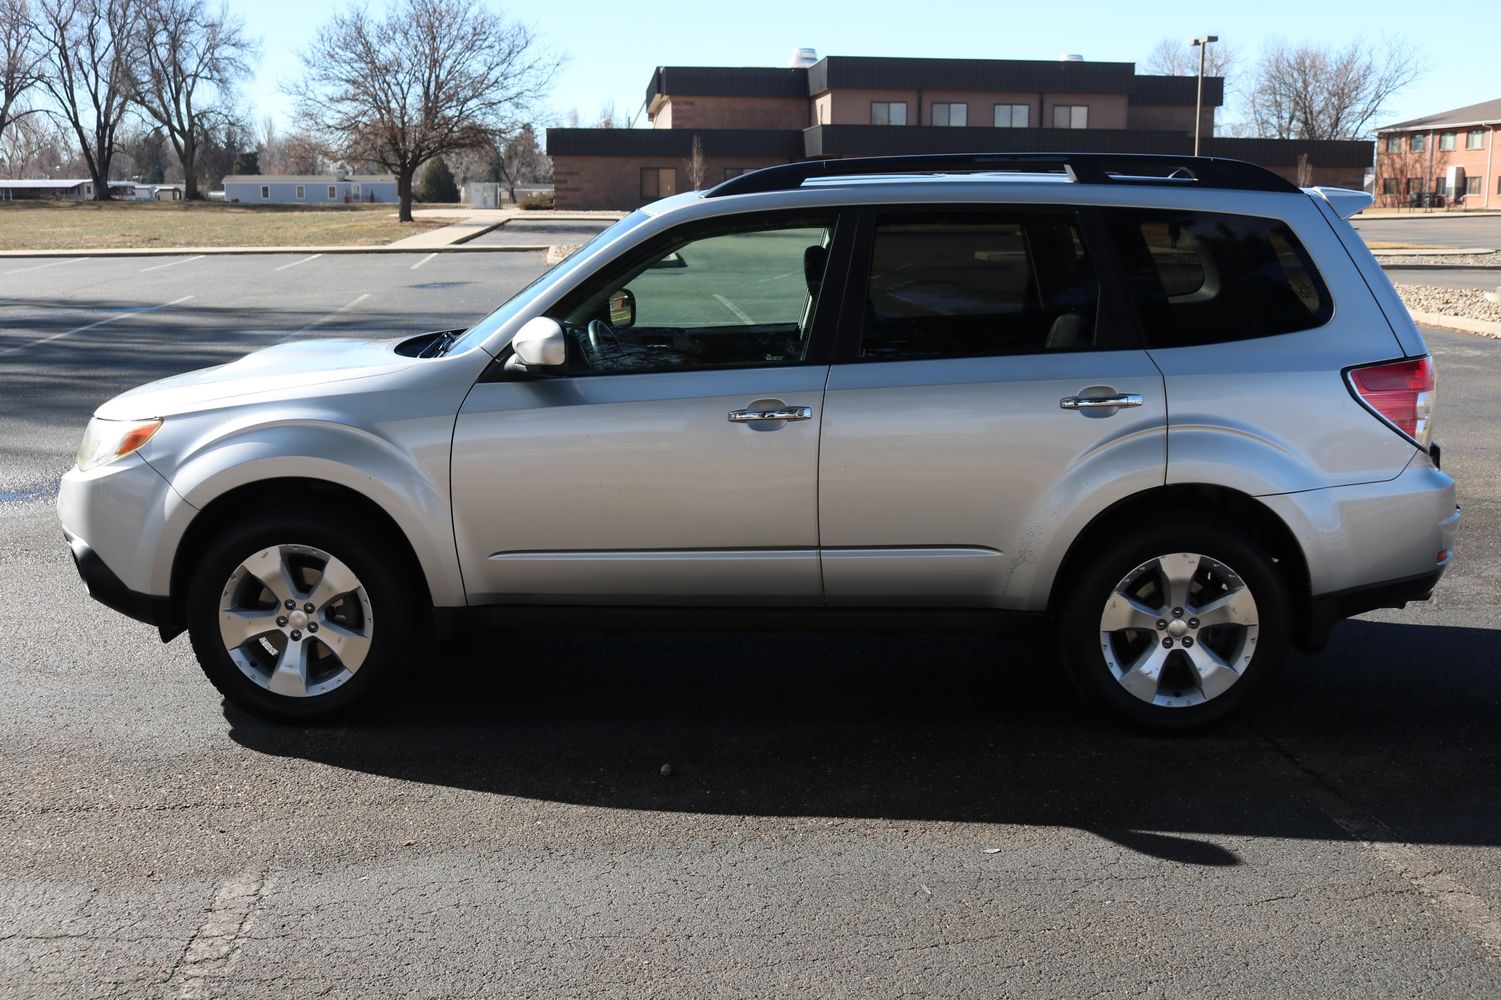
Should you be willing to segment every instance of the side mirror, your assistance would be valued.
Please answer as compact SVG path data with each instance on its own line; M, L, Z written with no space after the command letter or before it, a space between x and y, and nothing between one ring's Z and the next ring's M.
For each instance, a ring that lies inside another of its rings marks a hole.
M511 343L517 361L527 370L561 367L566 361L566 343L563 329L557 321L546 317L535 317L524 324L516 334Z
M636 310L636 301L632 292L627 288L622 288L610 296L608 302L608 315L610 327L617 329L631 328L635 324Z

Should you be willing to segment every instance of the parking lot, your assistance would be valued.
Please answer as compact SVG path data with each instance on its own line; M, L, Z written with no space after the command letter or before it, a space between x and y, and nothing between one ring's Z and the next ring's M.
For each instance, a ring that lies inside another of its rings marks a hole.
M84 596L50 505L91 409L124 388L291 338L401 333L466 325L543 270L541 252L0 260L0 926L0 995L21 997L1012 996L1494 997L1501 985L1501 473L1501 341L1428 331L1441 370L1438 433L1466 513L1455 563L1432 602L1345 623L1322 656L1296 656L1251 712L1226 728L1190 739L1143 736L1078 713L1044 643L910 635L521 634L442 646L364 716L329 728L273 727L223 705L199 672L184 637L169 644Z

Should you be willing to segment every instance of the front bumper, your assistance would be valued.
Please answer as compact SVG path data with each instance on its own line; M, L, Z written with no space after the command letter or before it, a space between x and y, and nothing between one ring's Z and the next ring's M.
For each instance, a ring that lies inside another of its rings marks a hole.
M90 596L106 606L137 620L156 626L166 639L175 626L170 598L157 597L130 590L83 539L65 533L76 567Z

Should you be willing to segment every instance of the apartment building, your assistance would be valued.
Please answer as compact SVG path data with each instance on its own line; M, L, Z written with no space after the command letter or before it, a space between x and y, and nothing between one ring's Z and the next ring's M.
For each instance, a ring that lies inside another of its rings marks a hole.
M807 158L952 152L1131 152L1181 155L1193 151L1197 79L1137 74L1134 63L1088 62L1074 55L1057 61L886 58L830 56L785 68L733 67L657 67L648 85L644 105L651 129L548 129L548 152L553 158L557 207L570 209L629 208L681 191L707 187L747 170ZM1203 154L1247 159L1275 169L1291 179L1359 188L1372 159L1372 143L1218 138L1214 136L1215 112L1223 104L1223 80L1205 78L1201 124Z
M1501 134L1501 98L1389 125L1378 130L1376 166L1376 191L1378 204L1391 207L1437 207L1461 209L1501 208L1501 157L1496 156L1496 144Z

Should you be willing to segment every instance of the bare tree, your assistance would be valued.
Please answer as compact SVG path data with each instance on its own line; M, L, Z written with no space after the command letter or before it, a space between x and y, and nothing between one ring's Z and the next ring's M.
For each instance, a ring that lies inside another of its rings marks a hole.
M687 172L694 191L702 189L707 176L708 162L704 152L703 144L700 136L696 133L692 139L690 154L687 163Z
M1199 69L1199 49L1185 41L1174 38L1162 38L1150 53L1145 64L1145 69L1149 74L1172 76L1197 76ZM1226 42L1218 42L1207 45L1205 55L1205 75L1229 79L1237 61L1235 49Z
M1412 45L1401 38L1387 38L1380 47L1357 38L1342 50L1309 44L1290 45L1275 39L1264 48L1247 89L1247 110L1258 134L1269 137L1311 140L1366 138L1373 123L1381 116L1393 96L1421 75L1421 64Z
M142 4L140 57L133 85L133 97L140 109L166 132L184 172L184 199L195 200L199 197L197 155L206 128L222 119L222 102L236 82L250 74L249 61L256 47L244 34L242 24L223 7L211 11L204 0L138 0Z
M517 202L517 184L537 180L550 169L547 159L538 146L534 127L529 123L524 125L500 147L498 156L494 162L494 172L505 186L510 200L513 204Z
M72 129L93 183L95 200L110 200L109 182L111 163L118 145L118 131L128 108L132 85L138 6L135 0L40 0L33 22L43 51L43 70L39 82L56 106L51 110Z
M304 77L291 88L301 125L347 159L374 161L397 176L400 221L411 221L412 181L417 168L435 156L491 144L517 127L551 82L558 60L542 51L531 28L489 10L481 0L391 0L383 19L375 22L361 7L335 13L303 56Z
M17 179L41 176L62 176L76 171L77 153L72 151L70 137L62 133L46 114L14 118L10 126L0 138L0 176Z
M41 55L37 42L36 31L30 17L29 0L0 0L0 138L4 137L7 126L14 121L28 117L35 113L35 109L20 105L20 99L38 83Z

